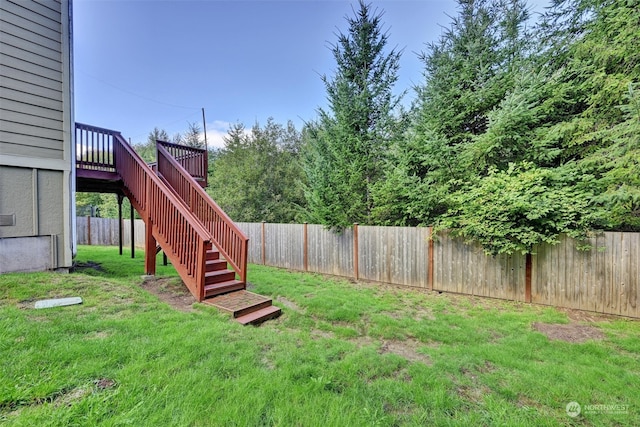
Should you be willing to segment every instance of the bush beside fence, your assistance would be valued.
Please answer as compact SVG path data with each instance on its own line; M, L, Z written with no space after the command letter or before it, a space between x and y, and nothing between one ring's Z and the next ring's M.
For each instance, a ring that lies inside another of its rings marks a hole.
M640 318L639 296L640 280L640 233L605 232L591 239L592 250L577 250L575 240L563 236L559 245L541 245L536 247L533 255L512 255L486 256L479 245L470 245L444 234L431 241L431 228L358 226L336 233L318 225L300 224L236 223L249 238L249 262L283 268L433 290L535 303ZM118 220L78 217L78 244L119 245ZM144 223L140 220L134 220L134 245L144 247ZM123 247L131 244L131 220L123 220Z

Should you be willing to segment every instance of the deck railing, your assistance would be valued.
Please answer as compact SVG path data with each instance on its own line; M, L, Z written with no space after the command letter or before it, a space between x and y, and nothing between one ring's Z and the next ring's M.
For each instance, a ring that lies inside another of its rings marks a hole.
M76 167L79 169L93 170L109 172L116 172L116 168L115 159L113 153L113 146L115 131L79 123L76 123L75 133L76 145Z
M177 161L201 186L206 187L208 178L208 155L207 150L198 148L175 144L159 140L156 140L157 146L161 146L165 148L167 152L173 156Z
M207 231L166 185L139 156L118 132L84 125L77 125L76 132L83 133L83 141L90 141L88 152L94 151L101 152L105 146L103 142L95 145L95 141L107 141L111 151L110 156L79 156L78 165L93 168L111 168L119 174L132 204L153 231L153 236L160 245L194 296L200 301L204 299L205 268L206 252L211 242Z
M189 207L193 213L201 222L208 231L214 244L240 277L241 281L246 282L247 264L248 238L227 215L195 181L176 159L160 143L157 147L158 152L157 161L158 171Z

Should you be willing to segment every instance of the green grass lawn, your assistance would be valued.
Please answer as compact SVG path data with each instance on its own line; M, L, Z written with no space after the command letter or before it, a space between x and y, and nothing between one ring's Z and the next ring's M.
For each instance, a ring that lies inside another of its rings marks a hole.
M197 303L191 311L176 310L141 287L144 260L141 252L135 260L111 247L79 247L78 262L101 266L73 273L1 274L0 280L0 424L28 426L69 425L196 426L241 426L502 425L506 426L605 425L640 426L640 321L592 315L589 323L598 338L580 342L552 340L534 328L533 323L586 325L553 308L367 284L354 284L346 281L252 265L248 275L252 291L272 297L283 310L283 315L258 327L244 327L210 307ZM42 298L82 296L83 305L34 310L34 302ZM574 400L583 406L578 417L567 416L566 405ZM175 269L158 264L158 276L176 276Z

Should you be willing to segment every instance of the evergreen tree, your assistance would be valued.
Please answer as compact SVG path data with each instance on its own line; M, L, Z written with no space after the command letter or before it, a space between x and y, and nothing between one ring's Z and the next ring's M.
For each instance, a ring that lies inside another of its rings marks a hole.
M239 123L232 125L225 139L225 147L218 152L213 163L213 170L210 181L216 183L207 189L212 198L224 209L231 218L237 221L257 222L262 221L288 223L296 220L304 203L304 199L300 185L302 174L298 157L300 149L301 136L290 121L286 127L275 123L271 117L263 127L256 123L248 133L243 125Z
M638 25L640 12L637 1L576 0L556 2L541 26L543 46L540 55L531 57L531 69L522 71L512 92L490 113L487 131L472 140L460 157L468 156L466 164L476 172L467 184L451 194L449 210L440 219L438 227L452 229L453 233L481 243L491 253L520 251L529 253L538 242L558 242L558 235L563 232L578 238L588 235L593 229L640 230L640 150L638 137L640 108L636 87L640 79L640 55L637 49Z
M520 0L501 1L497 0L458 0L460 11L438 41L428 45L428 51L420 56L425 65L425 84L417 88L417 105L413 113L410 133L391 150L392 156L386 167L389 180L376 186L376 199L380 201L376 210L378 221L388 224L409 225L432 224L456 202L448 196L469 183L474 178L475 165L465 161L461 154L474 139L487 131L490 115L515 85L516 77L527 48L527 35L524 28L528 15L525 3Z
M331 47L337 66L334 77L322 76L327 92L328 110L319 109L319 119L307 126L304 165L307 181L305 195L308 204L310 221L339 228L351 225L355 222L371 223L374 200L372 193L373 187L383 176L383 163L387 148L402 132L402 122L396 114L402 95L394 95L393 88L396 81L401 53L393 49L389 53L385 52L388 36L382 29L382 14L371 10L371 6L360 1L353 17L347 17L348 33L339 32L337 43Z
M163 129L159 129L158 127L154 127L153 131L150 131L147 137L147 142L140 144L135 144L133 147L140 156L145 162L156 162L156 140L166 141L170 141L170 138L167 132Z
M204 141L202 137L202 130L198 124L189 122L188 125L188 129L181 139L181 143L191 147L204 149L205 147Z

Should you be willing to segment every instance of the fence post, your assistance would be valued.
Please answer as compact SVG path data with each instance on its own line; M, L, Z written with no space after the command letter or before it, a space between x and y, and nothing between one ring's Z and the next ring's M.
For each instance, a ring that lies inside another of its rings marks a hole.
M354 238L353 247L353 255L354 273L354 277L356 281L358 280L359 276L359 272L358 255L359 251L358 244L359 244L358 239L358 223L354 223L353 226L353 240Z
M434 252L433 231L433 227L428 227L428 267L427 273L428 275L427 279L428 283L428 290L432 291L434 283Z
M87 216L87 239L88 245L92 245L91 234L91 216Z
M531 291L532 277L532 257L531 253L527 253L525 261L525 303L531 303L532 299Z
M262 264L266 266L266 255L265 228L265 221L262 221L261 226L261 240L262 260Z
M308 223L304 221L303 228L303 257L304 271L308 271Z

